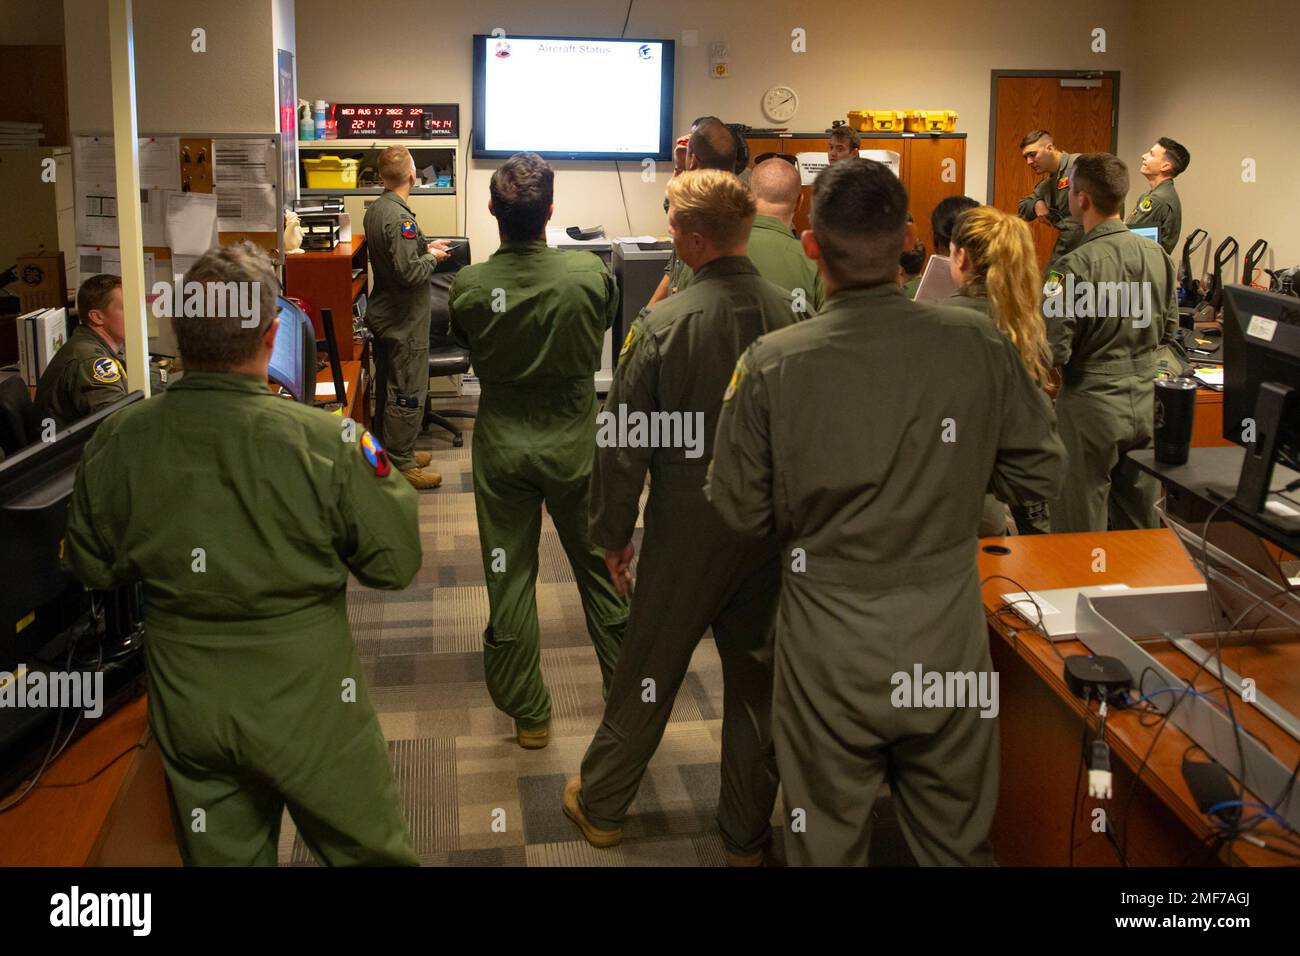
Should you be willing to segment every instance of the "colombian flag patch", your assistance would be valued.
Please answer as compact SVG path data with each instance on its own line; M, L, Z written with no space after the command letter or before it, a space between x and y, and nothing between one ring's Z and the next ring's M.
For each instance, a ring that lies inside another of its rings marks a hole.
M369 431L364 431L359 443L361 452L367 463L379 477L386 477L391 472L391 462L386 451Z

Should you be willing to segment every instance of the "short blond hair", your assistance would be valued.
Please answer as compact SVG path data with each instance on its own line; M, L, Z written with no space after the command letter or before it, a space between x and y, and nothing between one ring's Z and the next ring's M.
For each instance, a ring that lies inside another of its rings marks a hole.
M670 180L667 190L670 209L675 211L678 224L685 231L699 233L719 247L733 246L748 236L756 213L754 196L735 174L718 170L700 169L682 173Z
M398 186L405 183L413 162L412 156L407 147L400 145L394 145L386 148L379 154L377 161L380 178L386 186Z

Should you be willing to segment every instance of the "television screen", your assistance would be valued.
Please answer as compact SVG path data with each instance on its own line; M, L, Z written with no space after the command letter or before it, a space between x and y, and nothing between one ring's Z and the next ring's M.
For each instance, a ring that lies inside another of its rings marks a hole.
M502 158L529 150L551 159L608 160L649 158L667 163L672 157L674 42L669 40L475 35L473 39L474 89L473 158Z

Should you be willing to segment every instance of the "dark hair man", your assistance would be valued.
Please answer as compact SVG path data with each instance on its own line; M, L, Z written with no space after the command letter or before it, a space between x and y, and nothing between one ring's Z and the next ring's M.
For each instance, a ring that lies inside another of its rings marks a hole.
M805 249L818 264L828 298L816 318L763 336L743 354L721 413L706 492L728 526L754 536L774 535L782 545L782 581L776 629L773 722L775 751L786 805L804 810L804 827L785 830L786 860L794 865L865 865L876 793L888 774L908 842L922 865L993 863L988 837L998 794L996 700L974 545L985 489L1019 500L1056 496L1064 460L1048 399L1030 379L1014 345L987 318L968 308L907 301L895 280L906 227L908 195L886 165L847 158L820 173L813 190L812 229L803 234ZM921 673L966 675L983 691L919 706Z
M449 293L451 336L468 350L482 389L472 448L474 496L491 617L484 634L484 674L494 705L515 719L517 743L528 750L547 746L552 705L540 670L540 637L535 594L543 504L551 516L574 573L587 623L606 687L618 656L629 610L608 577L603 553L592 544L587 532L589 489L596 434L596 399L593 375L600 365L600 349L620 303L616 281L592 253L557 250L546 245L545 228L553 210L554 172L538 154L524 153L509 158L491 177L489 210L497 221L502 245L487 261L460 269Z
M1125 452L1150 447L1153 438L1154 390L1159 348L1171 342L1178 327L1176 267L1161 247L1129 231L1118 217L1130 184L1126 164L1110 153L1087 153L1075 158L1069 197L1072 213L1083 224L1084 238L1075 250L1060 259L1046 277L1043 307L1054 364L1062 367L1062 385L1055 405L1071 468L1059 501L1051 504L1051 531L1058 533L1157 527L1154 505L1158 484L1129 461Z
M1158 230L1158 241L1168 254L1173 255L1181 234L1181 202L1174 184L1175 178L1185 171L1190 162L1190 154L1182 144L1166 137L1160 137L1142 157L1140 171L1147 181L1148 189L1138 201L1125 223L1130 228L1155 226Z
M861 145L861 137L858 131L847 125L836 125L827 130L829 140L827 150L828 163L832 164L847 158L857 158Z
M1019 216L1029 222L1037 221L1057 229L1059 234L1048 262L1049 270L1055 261L1075 247L1082 238L1082 228L1069 210L1069 170L1074 157L1056 147L1050 133L1038 128L1025 135L1020 144L1021 154L1028 166L1036 173L1044 177L1029 196L1023 197L1018 206Z

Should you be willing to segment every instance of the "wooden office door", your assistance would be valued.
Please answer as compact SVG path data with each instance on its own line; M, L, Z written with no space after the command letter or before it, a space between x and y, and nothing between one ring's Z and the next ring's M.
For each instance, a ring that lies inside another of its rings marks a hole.
M913 215L917 234L924 242L927 252L948 255L948 249L936 249L930 223L930 217L936 205L945 197L964 194L965 185L965 151L966 139L962 137L942 138L918 137L904 141L904 165L900 169L909 198L909 208Z
M1041 178L1030 169L1020 153L1019 144L1024 134L1036 128L1050 131L1057 147L1072 154L1094 151L1111 151L1116 138L1117 116L1114 80L1110 77L1017 76L996 77L993 108L997 120L990 161L992 206L1015 214L1020 199L1030 193ZM1031 224L1041 266L1045 266L1058 236L1057 230L1035 222ZM1061 85L1085 82L1090 85Z

